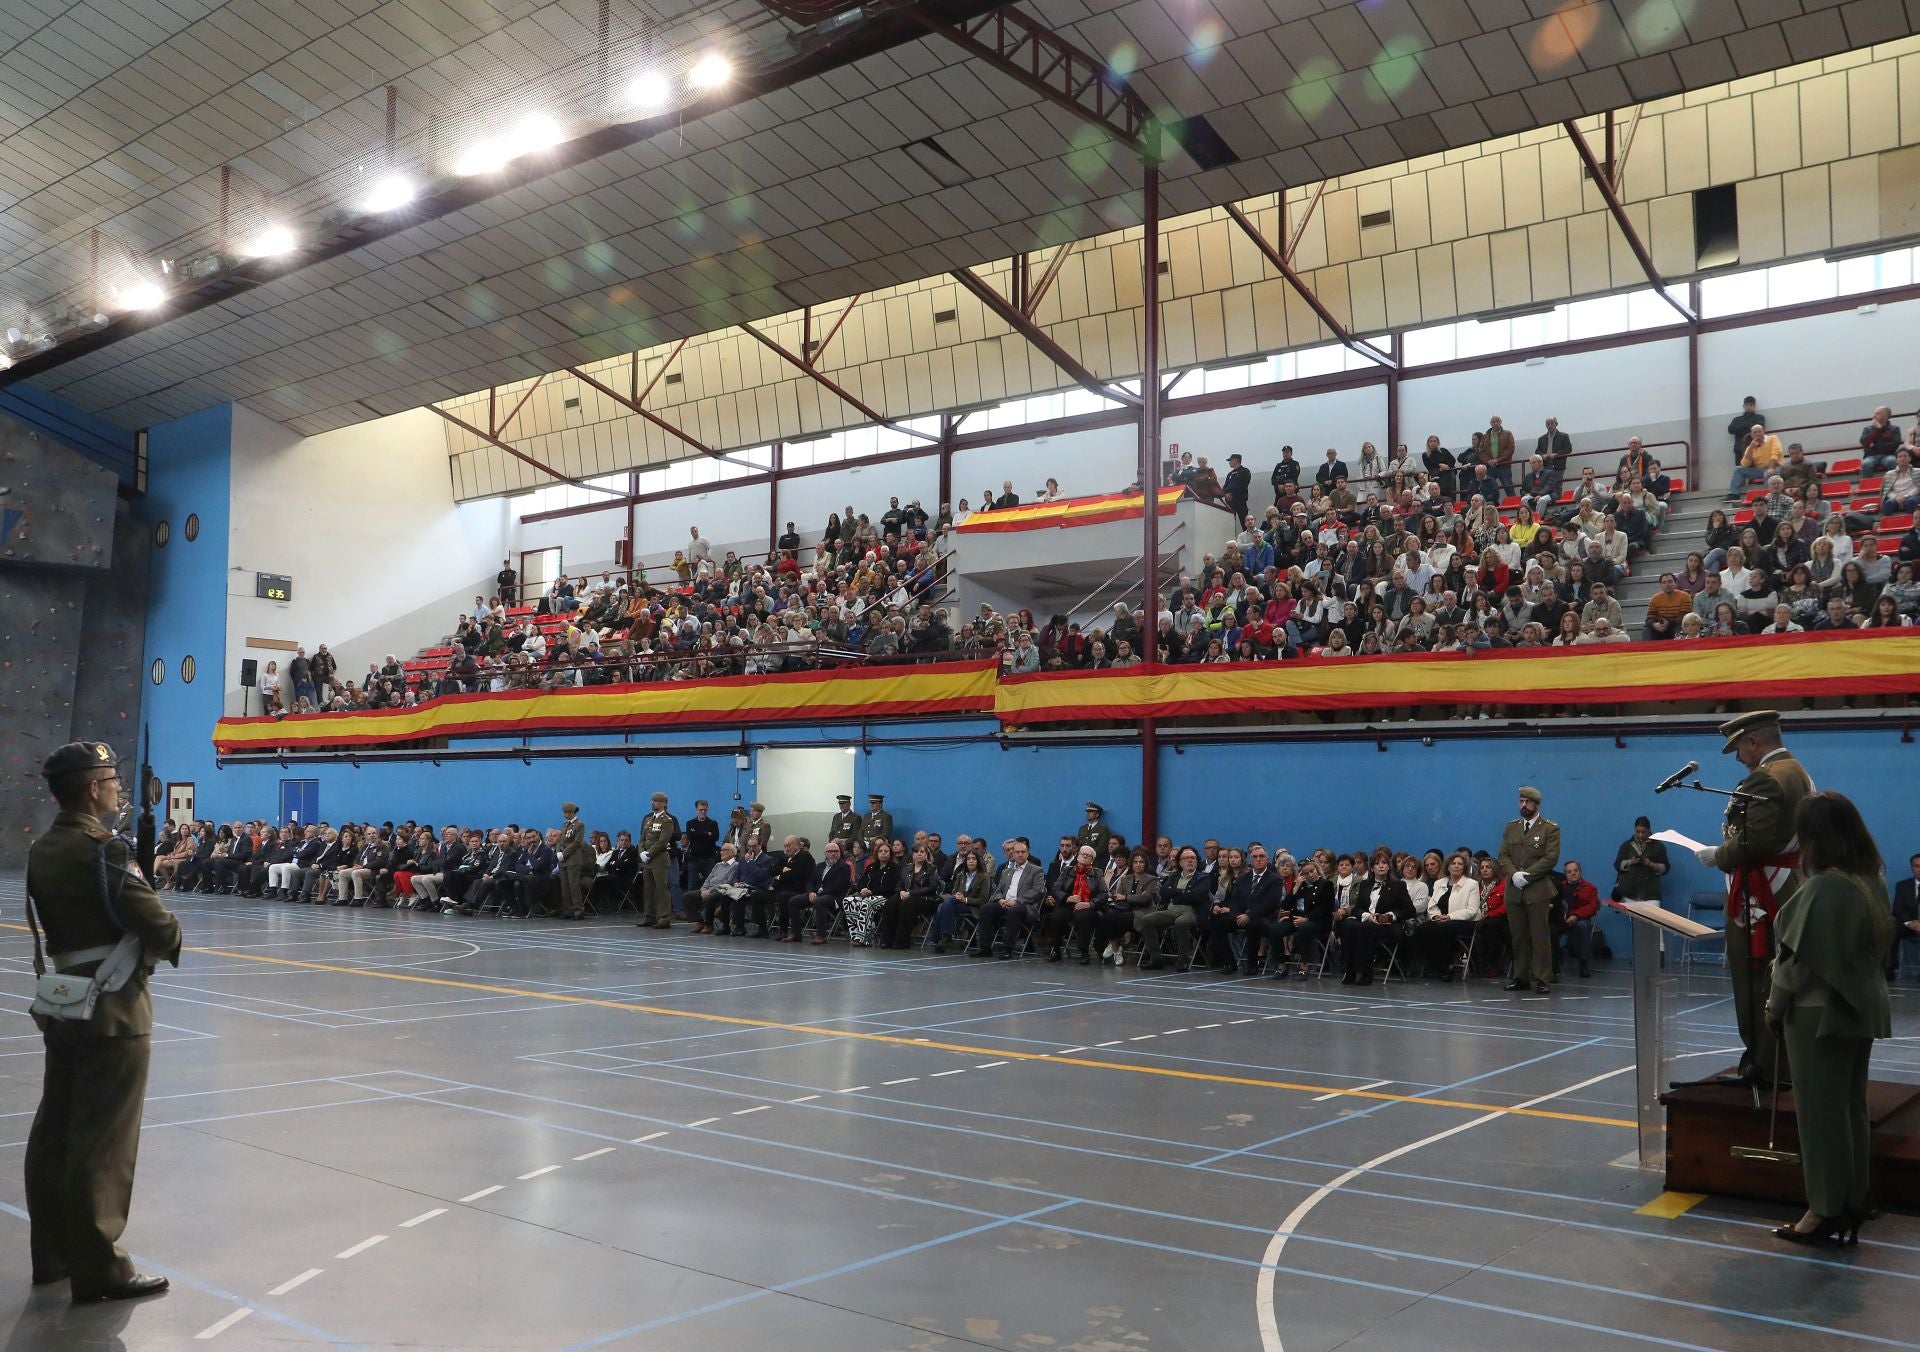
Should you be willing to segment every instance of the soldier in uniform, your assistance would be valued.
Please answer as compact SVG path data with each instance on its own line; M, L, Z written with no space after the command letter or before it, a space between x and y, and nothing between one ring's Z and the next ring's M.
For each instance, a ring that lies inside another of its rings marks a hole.
M876 841L893 841L894 819L892 814L884 808L884 795L872 792L869 796L869 810L862 822L859 838L869 851Z
M861 837L861 818L851 808L852 796L844 793L837 795L838 811L832 816L827 839L851 843Z
M639 846L643 885L643 920L637 923L643 928L671 929L671 897L668 871L670 852L678 834L678 825L667 809L667 794L656 792L651 797L652 811L642 820Z
M122 807L117 758L104 742L74 742L54 751L41 771L60 809L51 828L31 845L28 862L29 919L44 929L48 960L57 971L89 977L124 934L138 935L144 952L138 967L118 991L101 993L87 1022L39 1019L45 1045L43 1094L28 1139L24 1161L31 1230L32 1281L37 1285L69 1279L74 1303L132 1299L167 1291L167 1278L138 1274L118 1242L128 1220L154 1023L147 978L159 960L179 965L182 929L138 869L132 845L109 829ZM40 935L35 929L36 971L40 968Z
M1734 753L1749 772L1725 810L1724 843L1697 852L1698 862L1727 874L1726 947L1736 1015L1744 1051L1737 1071L1714 1082L1769 1086L1776 1068L1776 1040L1764 1022L1774 954L1773 916L1802 880L1794 822L1799 806L1815 789L1804 768L1783 745L1778 712L1761 710L1745 713L1720 726L1724 753Z
M1112 834L1103 821L1103 808L1097 803L1089 801L1086 805L1086 821L1079 827L1076 839L1078 845L1094 847L1096 860L1104 865L1108 852L1108 843Z
M1530 981L1535 994L1550 994L1554 952L1550 936L1550 910L1559 888L1551 875L1561 855L1559 825L1539 814L1542 796L1538 789L1525 785L1518 790L1519 817L1505 825L1497 865L1501 876L1507 879L1506 906L1512 949L1512 979L1504 988L1509 991L1525 991Z
M561 917L567 919L584 919L587 893L595 866L596 860L576 803L562 803L563 822L558 847L561 865Z

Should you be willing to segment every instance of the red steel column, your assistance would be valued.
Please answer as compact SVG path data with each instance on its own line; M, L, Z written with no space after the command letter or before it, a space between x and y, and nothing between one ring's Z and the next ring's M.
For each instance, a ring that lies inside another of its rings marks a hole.
M1157 655L1159 534L1158 511L1161 418L1160 377L1159 240L1160 212L1158 168L1150 161L1143 171L1143 354L1139 424L1140 481L1143 493L1143 593L1142 660L1150 667ZM1147 718L1141 722L1141 840L1150 845L1156 835L1158 809L1157 730L1155 719Z

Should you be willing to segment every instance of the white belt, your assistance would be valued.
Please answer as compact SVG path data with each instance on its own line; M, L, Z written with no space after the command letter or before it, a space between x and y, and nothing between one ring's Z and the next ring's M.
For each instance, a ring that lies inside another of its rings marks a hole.
M48 958L56 970L64 974L72 971L79 966L90 963L103 961L115 952L116 945L104 945L61 953L49 953Z

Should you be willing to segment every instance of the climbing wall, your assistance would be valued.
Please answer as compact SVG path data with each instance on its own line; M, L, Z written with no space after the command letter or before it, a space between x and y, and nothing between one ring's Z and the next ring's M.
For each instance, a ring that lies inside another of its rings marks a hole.
M0 416L0 871L21 867L25 846L53 813L37 770L49 750L77 736L104 737L126 756L134 753L140 695L140 659L146 586L146 541L118 498L118 476L35 431Z

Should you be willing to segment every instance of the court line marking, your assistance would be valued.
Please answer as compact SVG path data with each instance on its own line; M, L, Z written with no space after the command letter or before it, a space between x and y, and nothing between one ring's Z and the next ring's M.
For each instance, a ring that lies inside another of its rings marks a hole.
M1279 1332L1274 1288L1278 1263L1289 1238L1319 1203L1345 1184L1372 1170L1428 1146L1493 1121L1633 1071L1631 1065L1600 1074L1556 1091L1530 1099L1512 1109L1496 1109L1381 1154L1334 1177L1296 1205L1276 1229L1261 1258L1256 1284L1256 1313L1263 1352L1286 1352Z
M616 1147L608 1146L573 1157L574 1162L580 1162L592 1159L612 1152Z
M1395 1081L1388 1079L1374 1081L1357 1087L1360 1089L1375 1089L1394 1082ZM1323 1102L1339 1095L1333 1094L1324 1094L1311 1099L1312 1102Z
M518 1181L527 1181L555 1171L561 1168L560 1163L538 1168L518 1176Z
M638 1138L632 1138L630 1143L637 1144L643 1144L660 1138L670 1134L663 1130L654 1132Z
M1409 1095L1190 1070L1175 1067L1082 1059L883 1034L659 1006L401 972L370 969L210 948L191 948L185 952L268 965L467 990L559 1003L840 1039L950 1051L968 1055L993 1054L1004 1058L986 1065L1002 1065L1014 1060L1043 1061L1058 1065L1187 1080L1400 1103L1635 1129L1638 1123L1630 1119ZM1229 1021L1238 1025L1257 1021L1249 1018Z
M492 1185L457 1199L463 1203L473 1202L503 1190L504 1185Z
M430 1210L401 1223L400 1228L414 1228L426 1222L446 1213L447 1209L442 1207Z
M811 1094L788 1100L786 1101L791 1104L798 1104L816 1100L821 1096L818 1094Z
M376 1234L364 1240L337 1254L335 1258L343 1260L349 1259L385 1241L389 1237L384 1234Z
M731 1115L736 1116L740 1116L767 1111L771 1105L762 1104L756 1106L735 1110Z
M695 1128L705 1126L719 1121L719 1117L708 1117L685 1124L688 1128Z
M323 1274L325 1270L320 1268L310 1268L267 1292L271 1296L281 1296L295 1289L313 1278Z
M210 1340L217 1337L253 1313L252 1307L242 1306L195 1335L195 1340Z

